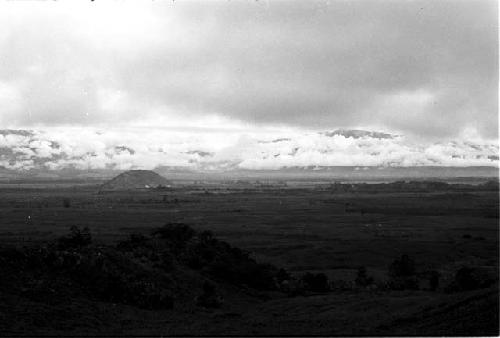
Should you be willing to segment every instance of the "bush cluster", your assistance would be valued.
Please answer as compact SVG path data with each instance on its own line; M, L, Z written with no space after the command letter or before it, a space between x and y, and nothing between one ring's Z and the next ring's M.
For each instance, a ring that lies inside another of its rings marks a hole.
M48 297L50 292L54 293L68 292L72 293L81 292L92 298L112 302L133 305L141 308L152 309L173 308L173 298L171 290L164 275L154 273L145 269L124 253L112 248L92 245L89 230L72 227L69 235L60 238L55 242L37 247L7 250L0 252L0 258L5 264L9 264L18 271L17 276L27 275L26 281L20 281L24 295L33 298Z
M276 290L276 281L279 270L272 265L259 263L250 257L249 253L217 239L211 231L197 232L187 225L182 223L169 223L153 232L151 237L140 235L132 235L129 239L118 244L119 249L133 252L137 256L141 256L158 262L158 266L168 271L176 264L182 264L199 271L206 276L219 281L241 286L246 286L259 290Z
M366 267L363 266L358 268L357 276L355 280L356 285L360 287L366 287L374 283L374 278L370 276L367 275L367 272Z
M58 248L61 250L82 248L91 244L92 240L90 231L88 227L81 229L75 225L70 228L70 234L66 236L60 237L58 241Z
M318 273L314 274L309 272L302 276L302 280L304 287L306 291L317 292L326 292L330 291L330 287L328 277L323 273Z
M419 287L419 279L417 278L415 264L414 260L405 254L399 259L394 260L389 267L389 275L390 279L388 283L388 288L396 290L403 290L407 289L412 290L417 290Z
M232 246L225 242L217 240L210 231L204 231L186 246L186 249L180 257L187 265L202 272L215 279L221 281L236 285L247 286L259 290L272 290L276 289L276 276L280 270L269 264L262 264L257 262L250 256L248 252Z
M207 308L217 308L222 306L223 302L223 298L216 290L216 286L212 283L205 281L203 285L203 290L202 294L197 297L196 300L197 305Z
M469 267L461 267L455 274L454 279L445 289L446 292L452 292L469 291L489 287L496 284L498 281L498 276L491 272L484 269L478 268Z

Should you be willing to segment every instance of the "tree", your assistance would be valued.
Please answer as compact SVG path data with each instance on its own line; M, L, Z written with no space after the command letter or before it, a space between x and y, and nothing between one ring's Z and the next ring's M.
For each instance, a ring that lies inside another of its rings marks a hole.
M455 276L455 282L458 289L464 291L473 290L488 287L491 285L496 283L497 277L489 271L480 268L466 267L461 267L457 272Z
M70 208L71 204L71 202L69 198L64 198L63 201L63 207L66 208Z
M373 277L369 277L367 274L367 272L366 267L362 266L358 268L357 276L355 280L356 285L361 287L365 287L373 283L374 281Z
M286 280L290 280L291 278L290 274L284 269L282 268L280 268L276 276L276 279L278 283L281 283Z
M59 238L58 242L60 249L79 248L90 245L92 240L90 231L88 227L81 229L76 226L72 226L70 229L70 234L66 236Z
M328 277L323 273L314 274L309 272L302 277L302 281L304 282L306 289L307 289L313 292L324 292L329 291L329 288Z
M391 278L389 282L389 287L393 289L399 290L410 289L415 290L419 288L418 280L416 274L415 261L405 254L399 259L394 260L389 267L389 274Z
M207 281L205 281L203 285L203 293L197 297L196 301L197 305L208 308L216 308L220 307L223 303L223 298L217 294L216 288L214 284Z
M168 223L161 228L153 232L153 235L162 239L169 243L172 250L176 253L180 253L185 248L187 244L196 234L195 230L185 224L181 223Z
M415 264L414 260L409 257L409 256L405 254L401 256L401 259L397 259L390 265L389 270L391 277L407 277L415 275L416 270L415 268Z
M429 281L429 287L431 291L435 291L438 289L439 285L439 281L440 273L436 271L434 270L430 272Z

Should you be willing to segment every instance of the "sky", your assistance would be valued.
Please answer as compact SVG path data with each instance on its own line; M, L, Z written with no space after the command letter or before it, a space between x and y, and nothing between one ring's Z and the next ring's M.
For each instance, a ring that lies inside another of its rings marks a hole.
M498 147L498 3L492 0L360 1L355 0L289 1L97 1L5 1L0 3L0 124L3 129L29 129L43 132L46 138L72 137L70 130L77 130L98 142L103 132L113 134L115 147L132 135L151 140L148 147L175 141L174 135L182 135L182 139L199 138L208 133L217 143L211 151L237 147L236 153L241 153L249 139L258 143L262 136L308 137L311 144L320 132L341 128L382 131L405 137L404 145L417 150L444 143L473 141ZM355 161L330 160L334 164ZM153 141L147 134L158 135Z

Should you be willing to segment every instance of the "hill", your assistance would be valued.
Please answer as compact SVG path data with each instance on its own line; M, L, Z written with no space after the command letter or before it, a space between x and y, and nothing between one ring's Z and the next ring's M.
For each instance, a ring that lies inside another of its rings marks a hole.
M168 186L172 183L162 176L153 171L149 170L130 170L120 174L114 178L105 183L101 186L100 191L119 191L141 189L148 189Z
M313 284L300 284L298 279L284 270L269 264L258 263L247 252L218 239L209 231L198 232L184 223L168 223L149 234L132 233L128 239L110 245L94 242L89 229L72 227L69 234L54 241L35 243L22 247L0 245L0 336L6 336L31 334L35 336L108 335L158 336L163 335L213 336L228 335L319 335L326 336L409 335L440 336L444 335L473 336L498 335L498 287L494 285L473 290L457 290L450 292L419 290L393 290L386 288L371 290L366 288L313 290ZM303 290L299 293L289 290L294 284Z

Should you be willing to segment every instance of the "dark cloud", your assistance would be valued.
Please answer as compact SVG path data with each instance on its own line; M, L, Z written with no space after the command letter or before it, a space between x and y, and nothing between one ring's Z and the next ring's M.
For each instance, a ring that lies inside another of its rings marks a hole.
M0 80L20 92L20 109L2 113L6 117L15 115L19 124L42 123L53 124L70 122L76 124L110 123L118 117L132 122L164 108L197 116L214 114L259 124L284 124L323 129L339 127L376 126L419 135L440 136L458 135L466 127L476 128L485 137L498 137L498 10L496 1L387 1L283 1L184 3L156 2L146 5L145 21L130 22L137 30L102 32L107 38L99 35L99 31L83 36L71 21L54 22L44 17L48 11L26 17L21 14L18 22L1 24L12 33L3 42L2 62L0 66ZM102 106L108 92L120 91L128 99L111 113ZM106 18L112 26L117 15Z

